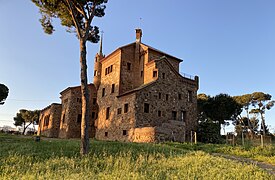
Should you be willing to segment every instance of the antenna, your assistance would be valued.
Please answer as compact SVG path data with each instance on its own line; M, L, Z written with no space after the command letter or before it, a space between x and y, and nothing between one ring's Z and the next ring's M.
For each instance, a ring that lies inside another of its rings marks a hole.
M142 18L140 16L139 21L139 25L138 29L141 29L142 22Z

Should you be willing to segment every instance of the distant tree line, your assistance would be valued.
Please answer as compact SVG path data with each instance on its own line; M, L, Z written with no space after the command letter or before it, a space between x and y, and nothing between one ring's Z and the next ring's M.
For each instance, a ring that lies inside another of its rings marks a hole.
M198 137L199 141L203 142L216 143L220 143L222 140L220 133L222 125L225 129L225 126L229 125L228 121L231 121L235 127L235 132L239 135L243 133L247 134L252 138L257 134L261 134L265 135L270 134L265 121L265 114L266 110L270 110L274 105L275 101L271 99L272 95L261 92L253 92L255 93L231 97L230 95L226 94L220 94L212 97L208 95L204 94L199 94L197 98L198 102Z

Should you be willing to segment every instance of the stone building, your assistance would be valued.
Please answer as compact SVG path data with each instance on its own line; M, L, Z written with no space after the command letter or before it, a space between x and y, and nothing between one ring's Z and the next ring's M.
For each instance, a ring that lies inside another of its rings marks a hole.
M186 135L189 135L191 130L195 128L196 124L196 114L197 103L196 99L198 87L198 77L184 77L179 72L179 64L182 60L158 50L141 42L142 30L136 29L136 42L120 47L107 56L97 56L95 61L94 80L94 84L97 89L97 101L99 109L97 123L96 138L100 140L111 140L141 142L151 142L167 140L180 141L185 141Z
M112 140L136 142L152 142L169 140L183 142L190 133L197 125L196 119L197 98L196 100L199 79L198 77L184 76L179 73L179 65L183 60L158 50L141 42L142 34L141 29L136 29L136 41L132 43L118 48L105 57L102 52L102 41L101 39L100 50L95 57L94 68L94 75L93 84L89 85L90 89L91 110L90 119L90 137L94 137L99 140ZM80 136L81 102L80 86L68 88L61 92L62 107L60 115L58 138L74 138Z
M70 87L64 90L60 93L61 95L60 99L61 97L62 106L60 120L59 138L80 138L81 130L81 116L82 118L81 109L81 89L80 85L75 87ZM95 128L94 124L98 109L96 102L97 91L96 90L94 85L89 83L88 87L90 95L90 105L89 118L90 116L89 125L89 136L91 137L95 137Z
M40 114L38 130L38 135L42 135L44 136L57 138L59 134L60 123L61 111L62 105L60 104L54 103L41 110Z

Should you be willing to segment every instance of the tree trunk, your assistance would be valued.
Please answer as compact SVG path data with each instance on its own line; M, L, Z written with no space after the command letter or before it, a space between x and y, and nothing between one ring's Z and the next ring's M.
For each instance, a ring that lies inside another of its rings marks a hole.
M263 135L264 137L266 133L265 124L265 120L263 114L264 113L260 113L262 121L262 125Z
M28 127L33 123L31 121L26 127L24 122L23 136L24 134L25 136L25 132Z
M81 139L80 154L83 155L87 154L89 151L89 136L88 132L89 122L89 93L87 81L87 71L86 52L86 40L80 39L80 58L81 74L80 79L81 77L81 86L82 106L82 111L81 130Z
M24 135L26 129L25 126L25 121L23 124L23 130L22 134Z

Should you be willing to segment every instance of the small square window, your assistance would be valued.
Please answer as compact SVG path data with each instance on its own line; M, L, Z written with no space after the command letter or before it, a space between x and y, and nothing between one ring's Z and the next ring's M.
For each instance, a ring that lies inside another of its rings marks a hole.
M111 65L110 68L110 72L114 71L113 70L113 65Z
M105 69L105 75L107 75L108 74L107 69L106 67Z
M162 73L162 78L165 79L165 73Z
M141 71L140 76L143 77L143 71Z
M108 132L105 132L105 137L108 137Z
M111 93L114 93L115 89L115 84L112 84L111 91Z
M107 107L106 110L106 120L109 119L110 115L110 107Z
M94 71L94 76L97 76L97 70Z
M122 108L118 108L117 111L117 113L118 115L122 113Z
M124 113L127 113L128 111L128 103L126 104L124 104Z
M192 102L193 101L192 96L192 91L188 91L188 97L187 98L188 102Z
M149 109L150 105L148 103L144 103L144 113L149 113Z
M161 99L162 94L160 93L159 92L158 98Z
M82 115L83 114L78 114L77 119L77 123L81 123Z
M157 77L157 71L153 71L153 77Z
M186 111L181 111L181 121L185 122L186 120Z
M176 111L172 111L172 119L175 120L177 119L177 112Z
M180 94L178 94L178 99L181 100L182 99L182 95Z
M123 130L123 136L126 136L127 134L127 130Z
M128 62L127 65L127 70L131 70L131 63Z
M166 93L166 101L168 101L169 97L168 93L167 95Z
M105 95L105 88L103 88L102 91L102 97L106 96Z
M161 111L158 111L158 117L161 117L162 114Z

